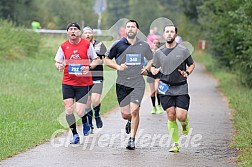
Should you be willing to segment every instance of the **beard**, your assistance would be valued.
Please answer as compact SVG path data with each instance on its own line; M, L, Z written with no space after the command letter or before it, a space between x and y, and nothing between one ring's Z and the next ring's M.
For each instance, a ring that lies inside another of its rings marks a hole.
M137 33L129 32L127 33L126 34L129 39L134 39L135 38Z
M166 38L166 42L169 44L173 43L175 39L176 38Z

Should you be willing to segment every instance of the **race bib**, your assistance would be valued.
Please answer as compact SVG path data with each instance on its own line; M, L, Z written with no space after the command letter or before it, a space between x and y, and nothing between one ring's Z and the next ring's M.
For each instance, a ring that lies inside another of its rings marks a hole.
M129 65L141 65L141 54L126 54L126 64Z
M160 82L158 86L158 91L160 94L164 94L168 91L169 87L170 86L166 84L161 81Z
M71 74L76 74L74 75L78 74L82 74L82 70L81 69L82 65L80 64L69 64L68 69L68 73Z

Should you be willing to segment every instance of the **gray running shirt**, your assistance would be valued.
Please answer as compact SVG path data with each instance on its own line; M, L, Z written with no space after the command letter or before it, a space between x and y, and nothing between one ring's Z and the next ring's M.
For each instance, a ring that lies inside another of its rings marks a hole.
M126 86L135 88L136 87L144 87L144 80L142 75L140 74L144 64L144 56L147 60L151 60L153 58L153 54L148 44L144 41L140 39L137 39L136 43L132 45L128 42L126 38L122 38L117 42L107 51L105 55L109 57L108 58L112 59L116 58L116 63L120 65L127 62L127 55L131 56L132 55L140 55L139 58L139 63L135 65L126 65L129 67L123 71L117 71L118 75L117 79L117 83Z
M191 56L189 51L186 47L181 44L177 44L174 48L168 48L164 45L159 48L156 52L153 59L153 65L157 68L161 67L160 73L161 72L160 80L166 83L174 84L186 81L187 79L180 74L178 70L179 69L183 71L187 70L186 69L186 66L191 66L194 62ZM188 94L188 84L183 84L185 85L175 86L171 86L167 92L166 91L166 95L174 95L172 96Z

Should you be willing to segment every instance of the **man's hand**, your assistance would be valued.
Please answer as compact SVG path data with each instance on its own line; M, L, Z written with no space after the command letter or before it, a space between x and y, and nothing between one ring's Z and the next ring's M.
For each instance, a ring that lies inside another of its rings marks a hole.
M89 66L83 66L81 67L82 73L82 75L84 75L88 73L90 69Z
M162 67L157 68L153 67L151 67L151 72L153 75L157 75L159 72L161 68Z
M179 69L178 70L183 77L187 78L189 76L187 72L185 71L183 71Z
M115 68L119 71L122 71L126 69L127 68L128 68L126 64L120 64L122 65L117 65L117 68Z
M142 70L141 68L141 73L139 74L147 76L148 74L148 73L147 69L143 68Z
M58 70L60 72L62 72L64 70L64 66L63 63L57 62L56 61L55 66Z

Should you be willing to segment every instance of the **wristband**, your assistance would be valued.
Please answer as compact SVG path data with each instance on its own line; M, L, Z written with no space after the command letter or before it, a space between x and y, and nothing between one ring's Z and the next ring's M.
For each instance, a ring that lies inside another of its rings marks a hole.
M189 76L190 75L189 71L186 71L187 75Z

